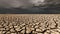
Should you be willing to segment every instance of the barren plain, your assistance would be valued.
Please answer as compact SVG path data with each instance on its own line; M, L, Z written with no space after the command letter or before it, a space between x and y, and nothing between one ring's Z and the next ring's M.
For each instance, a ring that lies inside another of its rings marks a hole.
M60 14L0 14L0 34L60 34Z

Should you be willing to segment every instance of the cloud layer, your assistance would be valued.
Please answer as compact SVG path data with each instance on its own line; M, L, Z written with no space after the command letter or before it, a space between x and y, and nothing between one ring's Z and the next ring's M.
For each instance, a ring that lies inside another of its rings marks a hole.
M12 7L16 8L20 7L25 8L34 6L33 5L33 4L37 6L43 2L45 1L43 0L0 0L0 7L11 8Z
M50 0L52 1L48 0L0 0L0 7L7 8L28 8L34 6L32 5L36 6L43 5L46 3L47 4L52 4L56 3L56 4L60 3L60 1L58 0Z

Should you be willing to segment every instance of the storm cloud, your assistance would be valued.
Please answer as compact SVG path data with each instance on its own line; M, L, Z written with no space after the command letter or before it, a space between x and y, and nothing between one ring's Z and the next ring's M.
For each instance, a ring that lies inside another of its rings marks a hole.
M30 7L42 5L50 4L54 5L52 4L60 4L60 0L0 0L0 7L7 8L29 8Z
M25 8L32 7L34 3L35 6L37 6L43 2L45 1L43 0L0 0L0 7L7 8L13 8L11 7L15 8L22 7L20 8Z

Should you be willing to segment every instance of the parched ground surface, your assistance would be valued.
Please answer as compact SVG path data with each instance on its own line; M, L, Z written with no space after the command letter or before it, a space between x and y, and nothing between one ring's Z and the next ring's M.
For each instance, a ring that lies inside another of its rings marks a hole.
M60 14L13 14L15 15L11 14L7 14L3 15L5 14L0 14L0 34L60 34Z

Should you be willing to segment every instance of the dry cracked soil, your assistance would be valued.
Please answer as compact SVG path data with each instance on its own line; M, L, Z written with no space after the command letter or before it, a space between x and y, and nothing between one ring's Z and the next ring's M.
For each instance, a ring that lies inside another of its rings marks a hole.
M0 34L60 34L60 14L56 15L52 14L51 15L47 14L43 15L45 14L30 14L32 15L28 14L30 15L25 14L27 15L23 14L21 15L0 15Z

